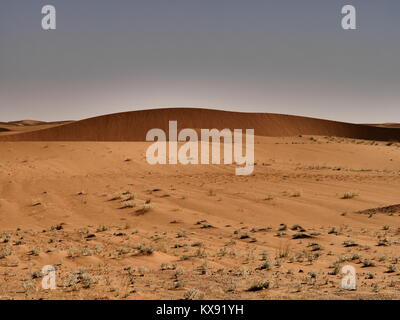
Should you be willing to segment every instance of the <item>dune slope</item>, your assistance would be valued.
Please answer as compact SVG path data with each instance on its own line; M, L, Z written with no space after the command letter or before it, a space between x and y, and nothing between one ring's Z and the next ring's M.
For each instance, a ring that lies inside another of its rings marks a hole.
M192 108L173 108L169 109L157 109L120 113L91 118L46 129L9 135L0 136L0 141L144 141L148 130L159 127L167 132L169 120L178 120L178 129L186 128L249 129L255 129L255 134L259 136L279 136L312 135L334 136L361 139L378 140L400 140L400 129L375 127L364 125L354 124L288 115L264 113L244 113Z

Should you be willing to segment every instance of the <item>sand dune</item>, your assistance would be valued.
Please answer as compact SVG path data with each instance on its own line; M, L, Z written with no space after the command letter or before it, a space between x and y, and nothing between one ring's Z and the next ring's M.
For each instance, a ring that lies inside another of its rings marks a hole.
M30 126L49 125L58 125L68 123L73 121L50 121L50 122L35 120L20 120L18 121L0 122L0 125L13 126Z
M160 128L167 131L169 120L178 120L178 129L187 128L196 128L239 129L254 128L257 136L282 136L309 135L334 136L359 139L380 140L400 140L400 130L395 128L385 128L317 119L297 116L266 113L241 113L206 109L184 108L172 108L170 109L163 109L136 111L107 115L70 123L58 125L40 130L0 136L0 141L144 141L147 131L153 128Z
M72 123L72 121L49 122L45 122L30 120L22 120L24 121L4 122L0 122L1 127L0 128L0 136L11 135L25 133L29 132L42 130L55 127L63 124Z
M390 128L400 128L400 123L384 123L382 124L368 124L368 125L377 127Z
M32 126L45 124L47 122L35 120L21 120L19 121L12 121L7 124L13 125L22 126Z

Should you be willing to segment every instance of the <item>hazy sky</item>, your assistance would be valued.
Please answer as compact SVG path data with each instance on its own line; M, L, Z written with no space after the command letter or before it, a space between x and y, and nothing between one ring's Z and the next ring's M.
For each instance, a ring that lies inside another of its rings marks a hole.
M197 106L249 112L270 112L300 115L353 122L400 122L400 0L137 0L0 0L0 121L23 119L53 120L80 119L97 115L139 109L174 106ZM346 3L356 6L358 31L346 31L341 28L341 9ZM57 31L43 31L41 27L41 7L47 4L53 4L57 10Z

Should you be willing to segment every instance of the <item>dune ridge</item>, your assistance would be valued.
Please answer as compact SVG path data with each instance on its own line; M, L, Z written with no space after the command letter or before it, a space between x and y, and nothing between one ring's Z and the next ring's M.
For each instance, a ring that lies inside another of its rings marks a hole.
M383 123L381 124L367 124L367 125L376 127L391 128L400 128L400 123Z
M160 128L168 132L168 120L178 120L178 129L189 128L246 129L255 129L255 134L259 136L269 136L273 137L303 135L311 135L332 136L361 139L386 141L393 140L400 140L400 128L384 128L305 117L270 113L246 113L194 108L167 108L163 109L156 109L126 112L100 116L70 123L62 124L54 127L33 131L0 136L0 141L145 141L146 134L150 129Z

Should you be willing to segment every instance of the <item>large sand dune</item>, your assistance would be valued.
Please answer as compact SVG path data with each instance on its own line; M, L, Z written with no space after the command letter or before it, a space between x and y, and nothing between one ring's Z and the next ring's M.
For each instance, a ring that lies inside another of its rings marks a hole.
M259 136L280 136L311 135L334 136L361 139L378 140L400 140L400 129L375 127L366 125L354 124L288 115L264 113L241 113L206 109L184 108L172 108L127 112L102 116L34 131L0 136L0 141L144 141L147 131L153 128L160 128L167 131L169 120L177 120L179 128L255 129L255 134Z

